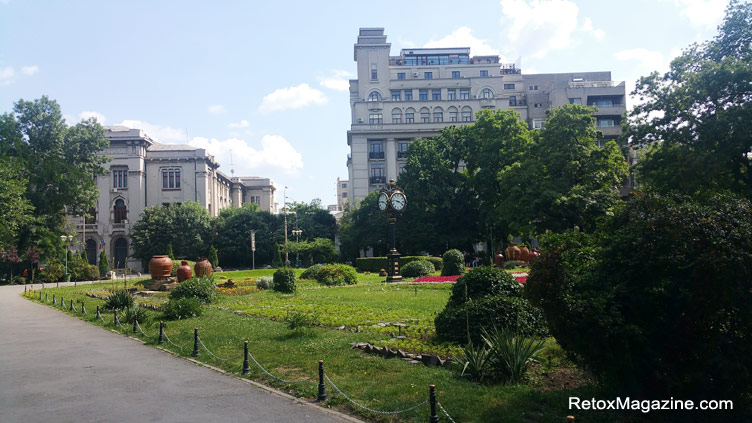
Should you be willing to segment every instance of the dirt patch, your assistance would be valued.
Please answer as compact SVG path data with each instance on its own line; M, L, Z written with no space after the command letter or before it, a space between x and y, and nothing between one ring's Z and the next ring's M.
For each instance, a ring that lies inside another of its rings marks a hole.
M557 367L549 368L539 363L530 366L529 380L529 384L537 389L544 391L559 390L568 390L578 388L587 385L592 385L596 383L593 378L585 372L575 367Z

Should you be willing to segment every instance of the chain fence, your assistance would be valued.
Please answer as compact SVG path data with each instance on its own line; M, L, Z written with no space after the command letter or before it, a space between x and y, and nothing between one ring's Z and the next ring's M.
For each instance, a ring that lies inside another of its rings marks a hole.
M448 413L444 408L441 403L437 401L437 405L438 405L440 409L448 419L451 423L456 423L455 421Z
M416 409L421 407L429 402L428 399L416 405L409 408L403 410L393 411L383 411L372 409L361 404L352 399L343 392L333 383L326 373L324 376L331 386L341 395L350 402L355 405L363 409L373 413L385 415L392 415L405 413Z
M264 373L273 378L284 383L299 383L307 381L313 379L316 375L307 378L294 381L291 381L280 378L272 374L268 371L259 363L258 362L253 355L249 352L248 354L251 359Z
M197 337L198 341L203 348L213 357L216 359L223 361L229 361L238 359L242 357L243 357L244 353L242 353L234 357L228 358L223 358L219 357L210 351L203 342L200 337Z

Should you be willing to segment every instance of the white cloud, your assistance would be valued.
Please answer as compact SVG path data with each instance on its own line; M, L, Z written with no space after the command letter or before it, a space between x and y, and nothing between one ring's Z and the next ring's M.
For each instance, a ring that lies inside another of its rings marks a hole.
M573 35L578 31L590 34L599 39L606 35L602 29L595 29L591 20L587 18L580 24L578 19L579 9L574 2L567 0L501 0L501 4L503 16L501 20L503 38L509 42L516 55L522 55L533 58L543 58L549 51L567 48L573 44Z
M11 67L3 67L5 68L0 68L0 80L10 79L11 78L15 75L15 70Z
M634 48L632 49L622 50L613 54L617 60L624 61L636 61L637 65L638 71L642 73L648 73L654 71L665 72L668 68L668 63L665 59L663 54L657 51L650 50L643 48Z
M188 142L188 137L185 131L167 126L156 125L137 120L124 120L117 125L125 126L134 129L141 129L153 139L161 143L172 144L182 144Z
M355 75L347 71L335 69L331 71L331 75L327 77L319 77L320 85L333 90L342 91L349 91L349 79L355 78Z
M696 27L713 28L721 22L724 16L726 7L728 0L674 0L674 4L681 9L680 15L687 18L692 25Z
M39 72L39 67L36 65L33 65L29 66L25 66L21 68L21 72L25 75L30 76L35 74Z
M250 126L248 121L246 120L240 120L242 121L236 123L232 123L228 124L228 128L246 128Z
M195 147L205 149L216 158L219 163L224 165L222 171L229 174L230 167L235 169L235 175L249 176L254 175L264 175L278 170L291 175L297 174L303 167L302 157L286 139L277 135L265 135L261 140L260 149L252 147L244 140L237 138L232 138L225 140L220 140L213 138L195 137L188 143ZM234 164L230 165L231 160Z
M304 83L297 86L279 89L267 95L263 98L262 103L259 107L259 111L266 112L277 111L281 110L302 108L313 104L320 105L327 103L327 99L323 92L312 88L308 84Z
M98 112L92 111L84 111L80 113L79 112L78 119L79 121L84 120L91 118L96 118L96 119L98 123L103 125L106 123L107 119L104 115Z
M209 113L214 114L220 114L224 112L225 111L224 106L220 105L212 105L207 108L207 109Z
M443 38L438 40L431 40L424 45L425 48L459 47L470 47L472 55L498 55L500 54L499 50L492 47L487 43L485 39L479 39L473 36L471 28L466 26L462 26Z

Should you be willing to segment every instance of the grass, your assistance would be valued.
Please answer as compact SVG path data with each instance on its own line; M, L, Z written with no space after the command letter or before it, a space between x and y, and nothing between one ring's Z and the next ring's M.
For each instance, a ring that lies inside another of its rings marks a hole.
M242 353L243 341L248 340L250 353L271 373L283 379L295 380L315 375L319 359L324 360L326 373L347 395L368 407L387 411L405 409L427 399L428 385L435 384L439 401L456 422L559 423L572 413L567 407L569 395L584 398L599 397L593 387L587 386L573 389L541 388L546 375L565 362L560 349L552 339L547 341L544 361L532 372L528 385L481 385L459 377L455 371L445 368L431 368L397 359L386 359L350 348L352 342L392 342L389 332L397 333L395 327L375 328L369 325L383 321L408 323L408 342L439 349L441 344L430 345L433 316L445 306L451 287L447 284L405 285L383 285L379 276L360 275L360 283L354 286L321 288L314 282L302 282L296 294L287 295L264 291L235 296L220 296L219 302L206 308L203 317L167 322L165 332L182 349L166 344L159 346L182 356L191 356L193 329L198 328L201 339L214 354L225 359ZM103 313L103 320L94 319L96 306L104 304L102 300L85 297L86 292L111 287L110 281L90 285L44 289L48 296L47 306L51 306L52 294L75 300L77 312L64 311L91 323L132 336L132 327L119 328L113 325L111 312ZM353 406L327 385L328 399L324 406L356 414L371 422L425 422L429 414L427 405L405 414L385 416L364 411ZM296 384L282 383L266 375L251 362L250 378L303 398L316 399L317 379ZM289 313L313 313L324 326L308 326L303 330L289 329ZM199 360L238 375L242 367L242 358L226 361L217 360L201 349ZM578 420L597 422L625 421L619 413L600 412L578 412ZM239 282L243 288L268 270L252 272L225 272L216 281L221 282L225 276ZM149 337L137 336L151 346L157 346L158 325L143 328ZM361 326L361 331L331 329L344 324L347 328ZM86 301L87 315L80 314L80 300ZM32 300L40 301L37 290L26 295ZM150 311L157 323L161 315Z

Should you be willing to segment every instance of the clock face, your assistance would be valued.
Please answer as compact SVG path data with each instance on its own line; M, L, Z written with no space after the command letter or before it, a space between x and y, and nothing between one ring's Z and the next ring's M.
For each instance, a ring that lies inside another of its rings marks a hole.
M402 211L404 208L406 204L406 199L405 195L399 192L396 193L391 196L391 204L393 209L397 211Z
M377 199L379 209L383 211L387 208L388 203L388 199L386 194L385 193L381 193L378 198L378 201Z

